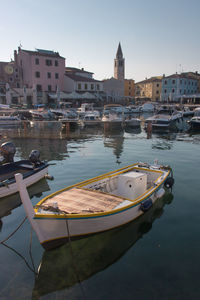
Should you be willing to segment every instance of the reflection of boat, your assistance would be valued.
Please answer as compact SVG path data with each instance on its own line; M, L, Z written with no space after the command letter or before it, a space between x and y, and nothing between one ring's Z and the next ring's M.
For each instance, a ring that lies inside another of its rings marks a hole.
M124 114L123 107L119 105L113 104L108 104L110 105L105 105L104 108L102 119L102 125L103 125L105 129L114 129L123 128Z
M39 151L35 150L32 151L29 157L29 160L21 160L14 163L13 159L15 152L15 147L13 143L8 142L1 145L0 149L1 153L4 157L4 160L2 161L2 165L0 165L0 198L16 193L18 191L14 175L17 173L21 173L23 176L24 182L26 186L29 186L40 180L42 178L48 173L48 166L47 162L41 161L39 159L39 155L40 157Z
M12 210L20 205L21 205L21 200L19 196L20 195L14 194L4 198L0 199L0 218L1 218L10 214ZM31 199L33 196L40 197L41 197L43 192L48 191L50 190L49 186L45 178L43 178L38 182L27 188Z
M59 248L51 251L45 251L42 258L38 271L38 275L35 279L35 284L32 295L32 299L38 299L44 295L63 290L87 279L98 272L100 272L114 263L132 247L136 242L139 239L151 229L153 222L163 214L164 210L163 208L165 204L170 204L173 198L172 194L168 193L156 202L150 210L136 220L118 228L91 236L84 239L74 241L70 244L66 244ZM76 266L76 272L74 268L74 262Z
M45 249L49 249L54 248L68 241L69 238L80 238L84 236L111 229L120 226L137 218L152 206L153 203L165 193L164 186L169 187L173 186L173 178L170 177L171 169L166 166L161 166L156 163L152 165L137 163L132 165L104 174L66 188L46 197L38 203L34 210L20 173L15 175L23 204L30 222L37 235L40 242Z

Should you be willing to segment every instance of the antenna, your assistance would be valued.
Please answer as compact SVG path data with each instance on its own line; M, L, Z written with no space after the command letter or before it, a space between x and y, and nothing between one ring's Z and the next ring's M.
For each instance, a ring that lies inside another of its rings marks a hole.
M21 39L19 42L19 47L22 48Z

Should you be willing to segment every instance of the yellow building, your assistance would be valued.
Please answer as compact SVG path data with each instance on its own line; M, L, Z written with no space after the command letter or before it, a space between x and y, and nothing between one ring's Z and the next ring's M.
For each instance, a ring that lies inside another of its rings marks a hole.
M135 98L139 100L139 99L143 100L160 101L161 94L162 90L162 76L157 76L159 77L152 77L143 81L136 83L135 84Z
M135 95L135 81L132 79L125 79L124 82L124 96L128 97L132 97L132 99Z

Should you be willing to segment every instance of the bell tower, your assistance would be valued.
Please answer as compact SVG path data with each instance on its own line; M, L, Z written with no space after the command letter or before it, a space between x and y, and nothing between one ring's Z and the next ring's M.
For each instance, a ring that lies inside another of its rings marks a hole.
M116 58L114 60L114 78L120 80L124 81L125 67L125 59L123 57L122 48L121 50L121 45L119 42L118 49L116 54Z

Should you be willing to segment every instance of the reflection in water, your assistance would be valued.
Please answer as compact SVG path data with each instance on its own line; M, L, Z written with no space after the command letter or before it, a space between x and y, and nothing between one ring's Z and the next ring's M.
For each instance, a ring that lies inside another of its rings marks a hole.
M16 194L6 197L0 199L0 218L4 217L11 214L12 212L12 210L21 205L21 200L19 194ZM41 198L42 194L43 193L50 190L49 186L45 178L42 179L28 188L28 191L31 198L34 196L40 198Z
M120 157L123 151L124 136L124 132L122 131L121 131L114 134L114 132L104 132L104 146L109 148L113 148L113 152L116 157L116 163L121 164Z
M71 242L71 248L70 244L66 244L59 248L51 251L45 251L38 271L38 275L35 280L35 285L33 290L32 299L38 299L43 295L65 289L77 283L85 280L100 271L108 267L116 261L140 238L151 229L153 223L156 218L160 218L164 211L163 206L172 202L173 198L172 194L167 193L164 197L156 201L156 202L150 210L140 217L132 222L118 228L102 233Z

